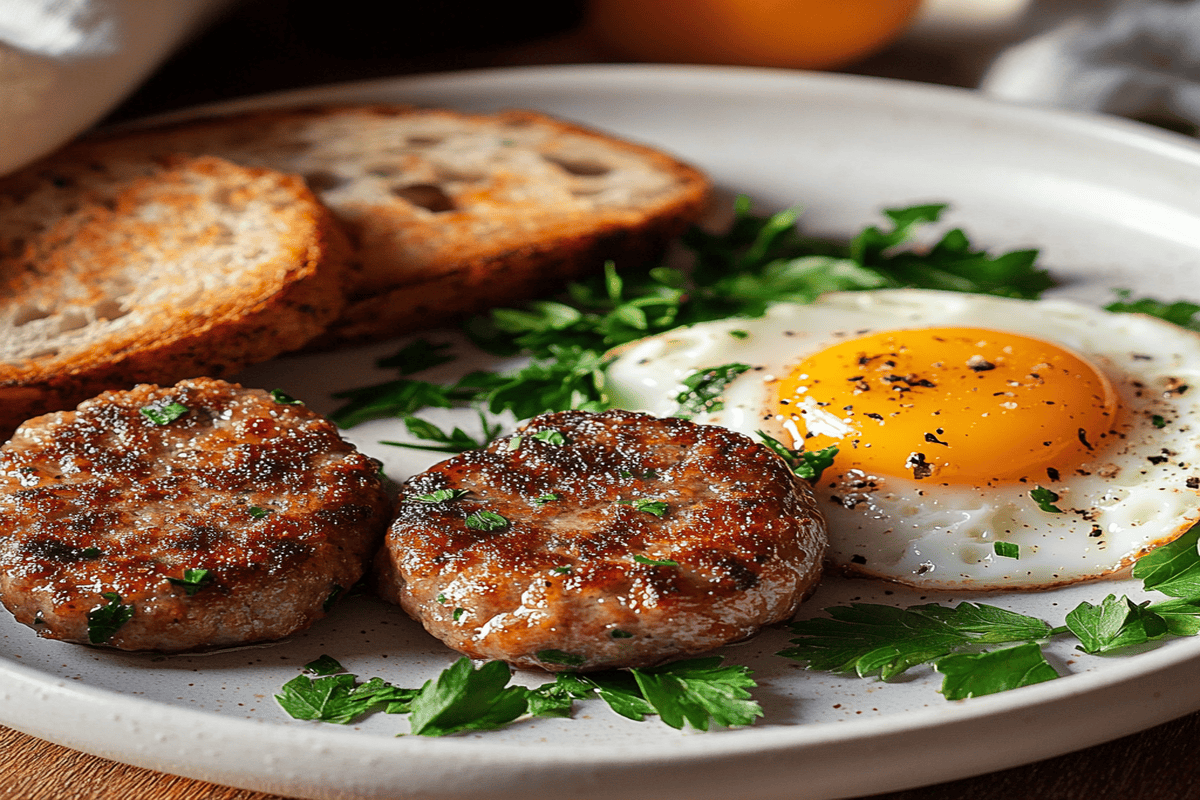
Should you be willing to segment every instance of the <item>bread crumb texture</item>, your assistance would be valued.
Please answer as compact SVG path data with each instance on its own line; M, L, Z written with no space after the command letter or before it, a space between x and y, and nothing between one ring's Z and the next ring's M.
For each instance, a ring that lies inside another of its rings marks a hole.
M627 265L651 259L704 212L711 187L704 173L666 153L531 111L470 114L441 109L374 105L293 109L228 116L121 134L102 143L105 148L128 154L209 153L238 163L300 175L337 217L354 246L355 269L349 276L347 311L329 333L327 343L366 340L436 326L496 304L514 302L558 287L565 281L599 269L608 258Z
M208 156L140 156L97 148L72 148L0 181L0 431L5 435L30 415L69 407L99 392L144 381L167 382L197 375L223 375L301 346L321 332L344 306L342 272L347 248L333 218L299 178Z

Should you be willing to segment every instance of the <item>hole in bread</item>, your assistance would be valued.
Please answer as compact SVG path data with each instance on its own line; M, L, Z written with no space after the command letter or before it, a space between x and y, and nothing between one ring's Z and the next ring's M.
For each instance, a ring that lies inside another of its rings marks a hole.
M439 144L444 140L440 137L428 135L414 135L406 137L406 142L409 146L416 147L429 147Z
M347 179L334 173L327 171L316 171L318 172L309 173L304 176L306 183L313 192L323 192L333 190L347 183Z
M59 349L57 348L49 347L42 350L39 350L28 353L25 357L32 359L51 358L59 355Z
M380 178L389 179L401 174L403 170L399 167L389 164L372 167L367 170L368 174Z
M572 175L587 177L594 177L608 174L611 170L608 166L597 161L585 159L574 159L558 156L541 154L545 160L556 165Z
M409 186L394 187L392 190L395 195L412 204L436 213L455 210L454 200L438 186L431 184L414 184Z
M98 320L105 320L110 321L118 319L125 316L130 312L123 307L118 299L108 299L97 304L94 308L95 315Z
M17 309L12 322L15 327L19 327L35 321L49 317L51 312L37 306L27 305Z

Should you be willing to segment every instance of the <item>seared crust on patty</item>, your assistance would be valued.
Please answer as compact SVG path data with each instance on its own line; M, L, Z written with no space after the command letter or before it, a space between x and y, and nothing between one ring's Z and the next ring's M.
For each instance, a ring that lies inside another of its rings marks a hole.
M323 617L327 603L358 581L379 544L391 510L374 462L341 439L334 425L300 405L221 381L196 378L167 389L145 384L127 392L108 392L80 405L77 411L53 413L27 422L0 451L0 595L17 619L45 637L136 650L178 651L234 645L283 637Z
M408 481L376 567L380 594L400 605L447 645L474 658L501 659L518 666L556 670L648 666L746 638L765 625L788 619L819 580L826 540L824 526L809 489L771 450L727 429L621 411L598 414L572 411L537 416L515 435L449 459Z

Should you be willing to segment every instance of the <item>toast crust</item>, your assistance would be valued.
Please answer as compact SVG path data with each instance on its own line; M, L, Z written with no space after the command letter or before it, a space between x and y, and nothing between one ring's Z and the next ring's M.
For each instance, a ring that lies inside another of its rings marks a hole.
M218 377L300 347L322 331L343 309L343 269L348 246L335 221L299 178L210 157L78 159L64 153L0 181L0 435L6 438L21 421L47 411L69 408L103 390L127 388L141 382L171 383L197 374Z
M116 134L76 145L109 153L208 153L239 163L301 175L335 215L352 241L357 269L347 288L347 310L320 341L327 346L380 338L446 324L499 303L509 303L560 287L567 281L598 270L606 260L632 264L654 258L706 209L712 186L698 169L660 151L529 110L474 114L404 105L369 105L273 110L198 120Z

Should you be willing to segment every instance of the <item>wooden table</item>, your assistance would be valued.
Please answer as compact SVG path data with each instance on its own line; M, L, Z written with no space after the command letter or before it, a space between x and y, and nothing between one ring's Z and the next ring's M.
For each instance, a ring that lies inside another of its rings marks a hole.
M247 3L168 62L111 119L118 120L233 96L348 80L455 69L530 64L575 63L607 59L577 28L579 2L560 2L551 14L523 19L511 4L456 3L452 5L462 21L452 37L436 19L422 19L411 3L396 3L390 17L386 6L342 0L337 5L373 22L347 41L348 24L320 17L319 2L263 0ZM872 800L1010 800L1034 796L1042 800L1154 800L1200 796L1200 761L1192 753L1200 743L1200 713L1122 739L1068 755L972 779L876 796ZM284 800L278 796L220 786L140 769L77 752L0 727L0 800ZM976 51L963 58L939 50L904 45L852 67L851 72L972 87L987 53ZM433 3L423 12L428 15L446 14ZM979 745L1003 748L1003 741Z

